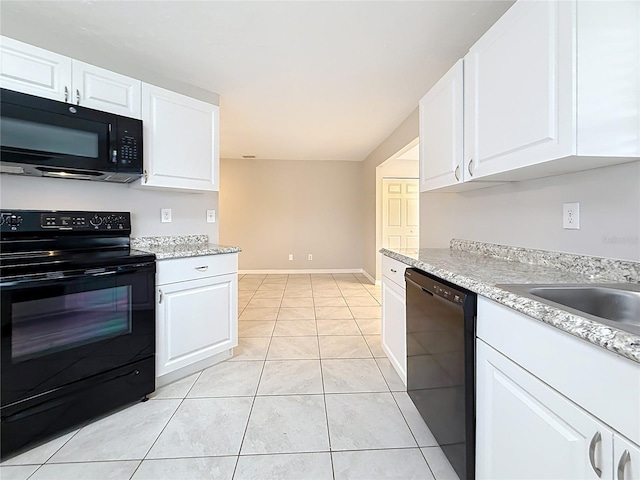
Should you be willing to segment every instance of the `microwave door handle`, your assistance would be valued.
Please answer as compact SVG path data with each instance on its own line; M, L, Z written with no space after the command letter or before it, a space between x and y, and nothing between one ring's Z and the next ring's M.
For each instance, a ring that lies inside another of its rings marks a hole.
M109 123L109 137L110 163L111 163L117 166L117 139L115 134L113 130L113 124Z

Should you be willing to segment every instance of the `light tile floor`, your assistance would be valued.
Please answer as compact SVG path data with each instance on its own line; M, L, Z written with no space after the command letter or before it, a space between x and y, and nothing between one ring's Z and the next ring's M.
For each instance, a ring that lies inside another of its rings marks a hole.
M232 359L158 390L148 402L138 403L6 461L0 467L1 480L106 479L296 479L364 479L449 479L457 477L409 398L402 383L381 348L380 288L370 284L364 276L349 274L245 275L239 278L239 344Z

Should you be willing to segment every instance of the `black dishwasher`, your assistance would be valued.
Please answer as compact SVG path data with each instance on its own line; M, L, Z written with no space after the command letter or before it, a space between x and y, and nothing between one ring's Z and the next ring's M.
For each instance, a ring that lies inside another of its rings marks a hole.
M416 269L407 269L405 274L406 284L407 392L456 472L461 479L473 479L475 475L475 349L476 295L444 280Z

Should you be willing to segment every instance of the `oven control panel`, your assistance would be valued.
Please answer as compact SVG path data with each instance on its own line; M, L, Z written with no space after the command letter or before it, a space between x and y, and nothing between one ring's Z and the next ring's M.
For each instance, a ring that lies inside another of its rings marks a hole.
M122 231L128 233L131 227L129 212L94 212L72 211L27 211L21 210L11 211L1 210L0 215L0 227L3 232L18 232L33 233L45 231L80 231L91 232Z

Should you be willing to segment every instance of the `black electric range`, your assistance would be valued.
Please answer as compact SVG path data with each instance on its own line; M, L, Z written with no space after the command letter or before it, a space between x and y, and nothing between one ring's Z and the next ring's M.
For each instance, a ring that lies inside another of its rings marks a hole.
M0 283L2 332L0 337L1 355L0 455L4 458L121 406L143 399L155 389L155 255L130 249L131 217L129 212L2 210L0 214Z

